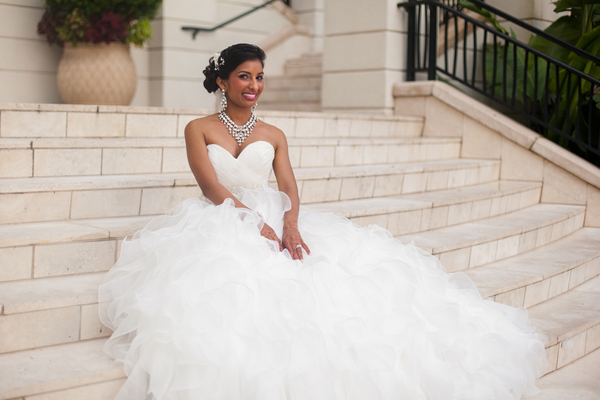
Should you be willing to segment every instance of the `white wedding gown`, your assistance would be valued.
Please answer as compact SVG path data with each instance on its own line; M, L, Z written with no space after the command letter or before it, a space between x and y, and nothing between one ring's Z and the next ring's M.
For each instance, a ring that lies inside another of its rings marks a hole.
M380 400L519 399L522 394L536 393L535 380L545 369L544 339L528 323L527 311L481 299L474 285L463 273L446 274L438 260L411 244L402 244L380 226L358 227L345 218L301 208L298 229L313 254L298 262L259 234L260 219L249 210L235 208L231 199L216 206L205 199L188 199L163 216L159 216L122 245L121 255L100 289L100 317L114 332L104 348L112 357L123 362L129 377L117 398L125 400L165 399L208 400ZM275 150L268 142L260 141L249 144L237 159L219 145L208 145L208 153L220 183L229 188L244 204L261 213L268 224L281 236L283 214L291 205L286 195L267 186Z

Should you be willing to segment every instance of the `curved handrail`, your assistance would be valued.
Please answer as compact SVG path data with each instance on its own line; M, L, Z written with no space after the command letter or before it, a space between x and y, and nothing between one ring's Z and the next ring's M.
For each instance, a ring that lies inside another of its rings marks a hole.
M397 4L408 11L407 81L414 81L416 72L427 72L428 80L435 80L442 75L461 85L488 98L527 120L531 128L600 167L600 80L597 74L592 75L580 68L580 59L584 60L587 68L594 64L600 65L600 58L538 29L478 0L470 0L470 2L524 28L578 56L575 64L559 60L503 32L437 0L410 0ZM454 51L449 51L448 25L439 28L439 11L454 16L454 29L463 24L465 32L472 31L468 39L466 33L461 40L454 34ZM438 37L441 33L441 28L446 32L441 37L443 49L442 56L438 55ZM459 39L462 45L459 49Z
M183 26L181 30L188 31L193 31L192 36L194 40L199 32L210 32L214 31L248 15L276 1L281 1L285 3L285 4L289 6L289 0L270 0L245 12L241 14L211 28L196 27L188 26Z

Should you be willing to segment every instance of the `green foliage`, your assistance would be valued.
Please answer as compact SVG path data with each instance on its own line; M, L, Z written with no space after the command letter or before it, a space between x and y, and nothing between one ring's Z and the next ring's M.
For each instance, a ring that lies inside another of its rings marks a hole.
M493 25L495 29L509 36L509 32L503 27L499 23L493 14L487 10L481 8L469 1L465 0L459 0L459 4L465 8L478 13L486 18L487 21Z
M105 43L116 42L132 43L137 46L141 46L149 41L152 34L150 22L156 15L163 0L46 0L46 12L38 25L38 33L46 35L50 44L57 42L61 44L67 42L75 45L80 42Z
M562 68L556 68L555 64L550 65L542 58L530 54L526 56L525 50L506 41L495 49L489 44L486 53L486 71L484 71L489 90L494 90L494 95L499 98L504 98L506 87L506 100L526 110L528 104L537 104L537 113L547 107L550 113L549 122L564 132L571 132L574 136L577 124L584 131L590 129L595 132L600 131L600 95L595 93L590 97L591 81L579 78ZM554 3L558 12L570 11L569 15L563 16L548 27L545 32L600 58L600 0L561 0ZM589 60L561 46L534 34L529 41L530 46L596 79L600 79L600 67ZM461 5L484 16L498 31L507 34L507 30L499 24L494 15L465 0L459 0ZM575 146L565 138L548 130L549 138L581 155L585 155L588 150ZM591 127L588 126L588 120L580 117L582 110L592 115ZM600 137L595 135L589 144L597 148ZM515 38L514 33L511 29L510 37ZM547 81L549 92L544 90ZM496 65L494 72L494 61Z
M89 26L89 22L83 15L79 9L75 9L63 19L63 23L56 29L60 41L65 42L69 42L76 46L80 42L84 42L86 35L85 29Z
M149 42L152 32L150 24L150 19L144 18L139 20L132 24L128 28L128 34L126 38L127 42L133 44L138 47L142 47L145 43Z
M126 16L130 17L135 20L146 18L154 19L163 0L46 0L46 7L55 9L65 13L71 13L76 9L82 10L83 15L88 17L95 14L99 14L105 11L111 11Z

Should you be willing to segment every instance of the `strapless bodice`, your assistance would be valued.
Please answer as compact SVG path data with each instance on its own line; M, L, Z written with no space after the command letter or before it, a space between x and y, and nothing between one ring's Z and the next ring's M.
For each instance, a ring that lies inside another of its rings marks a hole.
M271 173L274 156L274 148L268 141L257 141L247 145L237 158L233 157L230 152L218 145L214 144L207 145L208 155L211 162L216 173L219 183L228 188L260 186L267 184Z

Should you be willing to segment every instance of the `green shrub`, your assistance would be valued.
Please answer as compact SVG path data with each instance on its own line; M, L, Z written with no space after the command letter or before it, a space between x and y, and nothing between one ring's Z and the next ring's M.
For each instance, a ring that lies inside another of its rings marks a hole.
M75 45L81 42L96 43L110 43L114 42L131 43L139 47L150 40L152 32L150 22L156 15L163 0L46 0L46 11L38 26L38 33L46 35L49 44L57 43L61 45L68 43Z

